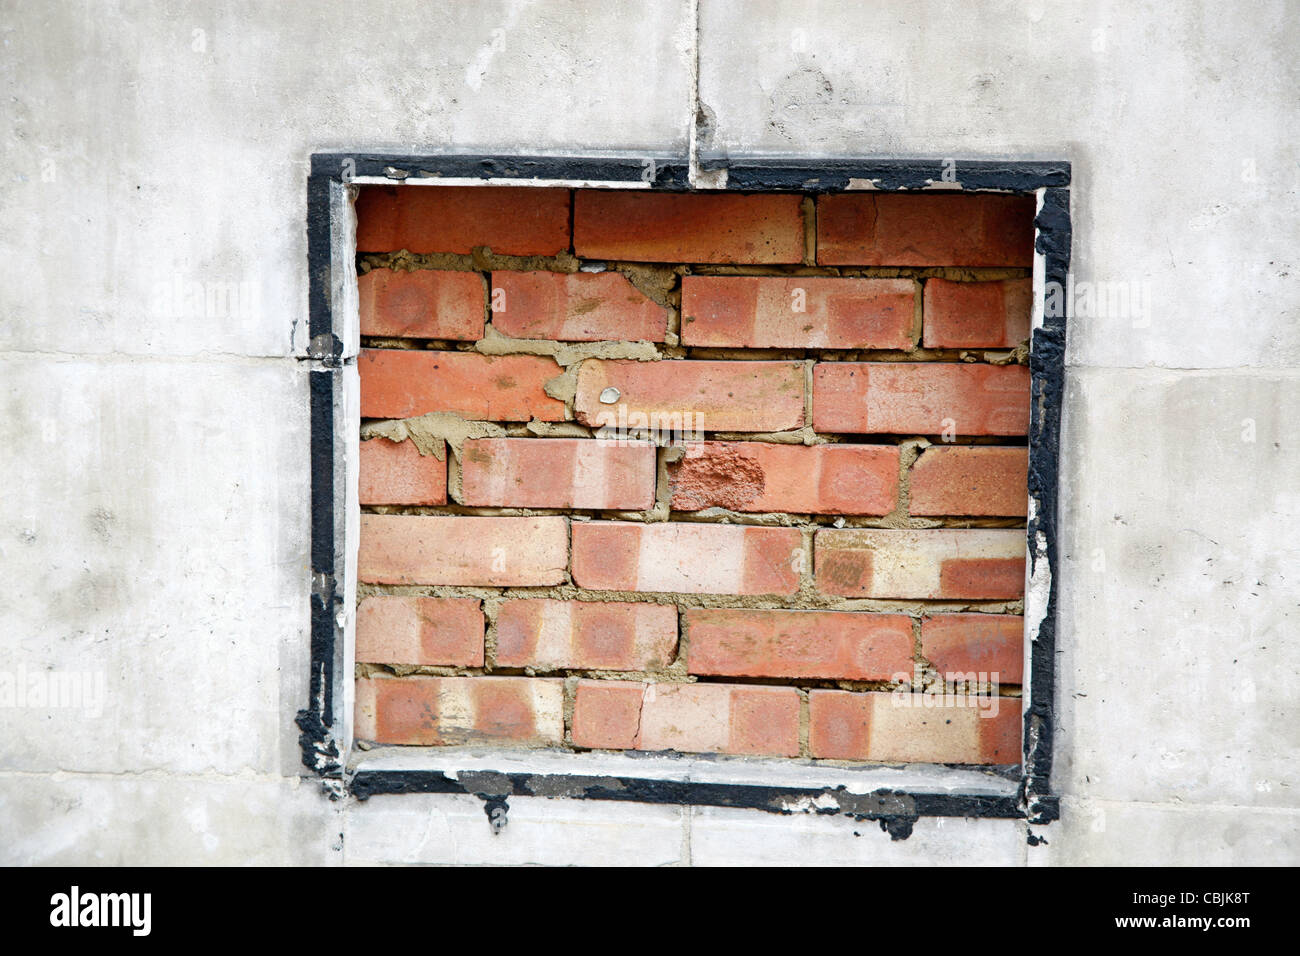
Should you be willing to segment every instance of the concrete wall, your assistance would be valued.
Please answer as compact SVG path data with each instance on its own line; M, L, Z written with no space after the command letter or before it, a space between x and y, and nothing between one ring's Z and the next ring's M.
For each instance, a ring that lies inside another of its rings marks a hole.
M0 862L698 862L1295 863L1300 856L1298 632L1300 449L1291 423L1300 415L1296 110L1300 8L1283 2L1242 4L725 2L243 3L59 3L0 7L4 190L0 190L0 432L7 450L0 473L1 672L88 674L80 707L0 707ZM705 159L751 153L1069 158L1074 164L1075 279L1147 289L1149 309L1077 318L1071 329L1063 458L1058 786L1064 815L1030 848L1021 823L924 819L906 842L840 818L516 798L506 832L494 838L476 798L410 797L331 802L301 772L292 715L304 702L308 633L305 178L309 153L324 149L684 153L693 143ZM213 297L212 311L186 299L191 282Z

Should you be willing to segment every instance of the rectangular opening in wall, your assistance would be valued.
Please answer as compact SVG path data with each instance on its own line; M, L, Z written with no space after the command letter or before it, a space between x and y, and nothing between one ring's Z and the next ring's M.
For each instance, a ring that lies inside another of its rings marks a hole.
M807 795L833 793L838 809L884 820L931 812L1024 816L1034 754L1025 762L1027 675L1044 610L1034 608L1026 647L1027 543L1047 501L1031 501L1031 343L1034 336L1037 191L855 191L790 187L713 191L549 185L353 183L359 411L344 425L359 442L355 542L356 586L352 782L361 796L403 789L469 791L495 772L500 798L519 793L719 803L787 810Z

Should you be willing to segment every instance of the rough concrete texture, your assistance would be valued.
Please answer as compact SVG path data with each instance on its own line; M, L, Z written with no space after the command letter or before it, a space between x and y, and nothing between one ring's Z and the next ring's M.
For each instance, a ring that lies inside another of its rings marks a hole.
M1078 282L1133 284L1148 297L1146 315L1096 315L1071 327L1069 357L1072 364L1173 367L1295 366L1300 360L1300 305L1295 294L1295 195L1300 186L1300 142L1295 111L1282 106L1300 81L1294 50L1300 29L1300 8L1278 1L1249 9L1202 0L1175 8L1063 0L970 4L954 0L893 0L883 3L700 0L699 99L708 123L698 142L702 158L749 153L953 157L960 180L962 158L1067 158L1073 162L1074 272Z
M0 707L0 833L0 862L720 862L1291 863L1298 861L1296 547L1300 332L1295 279L1300 146L1293 106L1300 11L1288 4L1147 6L1054 2L735 3L691 2L372 4L362 19L349 7L305 2L193 10L149 0L102 16L88 3L5 5L0 24L4 170L0 251L14 280L0 285L0 430L10 450L1 469L0 570L10 590L0 614L1 668L103 673L106 691L101 714ZM305 700L308 619L306 382L305 175L312 150L681 154L693 138L705 159L754 153L949 157L961 158L1068 158L1073 164L1074 278L1131 295L1125 315L1078 309L1071 327L1063 466L1058 786L1064 815L1030 848L1021 823L922 819L905 841L838 817L512 798L509 827L494 837L475 797L402 796L330 803L300 772L293 715ZM698 59L700 126L690 92Z

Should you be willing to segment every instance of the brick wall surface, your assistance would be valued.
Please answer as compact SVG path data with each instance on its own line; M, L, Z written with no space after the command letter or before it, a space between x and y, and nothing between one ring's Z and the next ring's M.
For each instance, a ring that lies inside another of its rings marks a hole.
M357 201L362 354L356 736L372 745L444 746L461 744L729 754L855 762L1018 763L1020 735L1033 198L1006 195L743 195L547 189L363 186Z

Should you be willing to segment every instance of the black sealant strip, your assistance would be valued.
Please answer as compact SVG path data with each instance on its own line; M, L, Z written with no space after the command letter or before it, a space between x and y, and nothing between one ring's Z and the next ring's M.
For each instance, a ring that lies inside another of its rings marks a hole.
M697 782L630 777L487 772L460 772L453 776L435 770L391 771L362 771L353 776L350 789L362 801L376 795L415 793L471 794L486 800L516 796L621 801L691 806L711 806L758 810L783 814L810 812L822 815L847 815L859 820L875 820L895 840L908 837L917 818L928 816L1018 819L1025 815L1016 797L882 789L858 795L843 788L809 788Z
M687 162L683 157L651 154L640 157L485 156L452 154L415 156L378 153L334 153L312 155L312 173L344 181L360 177L380 177L399 182L406 178L458 178L591 181L650 184L653 188L685 189L689 187Z
M322 360L329 364L336 364L342 352L342 340L335 334L331 302L332 232L330 191L332 181L328 176L312 174L308 179L307 233L309 280L309 333L311 341L308 352L310 357Z
M1036 251L1044 257L1044 314L1042 326L1034 330L1030 356L1031 390L1030 457L1027 489L1036 506L1027 527L1031 579L1037 566L1040 536L1048 567L1048 589L1045 614L1030 642L1030 676L1023 725L1023 799L1030 822L1048 823L1059 815L1058 801L1050 797L1056 687L1055 660L1059 565L1058 489L1068 307L1063 293L1067 286L1072 233L1069 211L1069 191L1063 187L1046 189L1036 221Z
M332 733L335 706L333 690L336 653L336 601L337 579L335 557L334 408L339 372L335 370L314 370L309 372L311 448L311 568L310 626L311 664L308 705L296 715L304 764L322 774L337 775L341 769L339 752Z
M1063 162L1007 162L951 159L891 160L841 159L812 162L801 160L718 160L701 164L705 169L715 164L727 170L727 188L731 190L789 190L805 192L837 192L867 183L882 191L912 190L939 187L959 191L986 190L1029 192L1045 187L1067 186L1070 181L1070 164Z
M1051 573L1046 614L1030 643L1030 682L1024 718L1024 757L1019 798L883 791L862 797L844 791L675 782L616 777L458 774L455 780L438 771L361 771L351 779L350 791L359 798L392 793L474 793L484 796L554 796L748 808L782 812L800 800L833 797L835 806L816 810L878 820L895 839L906 837L918 816L1016 817L1043 824L1059 817L1059 800L1051 791L1057 597L1059 444L1067 314L1063 308L1047 309L1043 326L1034 331L1030 359L1032 393L1029 487L1036 511L1027 528L1032 573L1040 534ZM331 186L360 177L383 177L398 183L409 177L582 180L649 184L656 190L688 190L687 164L678 157L592 157L429 155L333 152L313 155L308 183L308 247L311 356L336 367L342 350L331 305ZM1070 255L1069 162L1038 161L830 159L817 161L741 158L709 160L705 167L728 169L728 190L830 192L848 189L851 180L868 181L882 192L922 188L947 182L957 189L1031 192L1044 188L1044 202L1037 218L1037 249L1045 258L1047 287L1065 288ZM310 694L307 708L298 713L304 764L325 777L339 777L341 759L333 736L337 585L335 566L334 408L338 371L311 372L312 569ZM484 776L509 781L484 789Z

